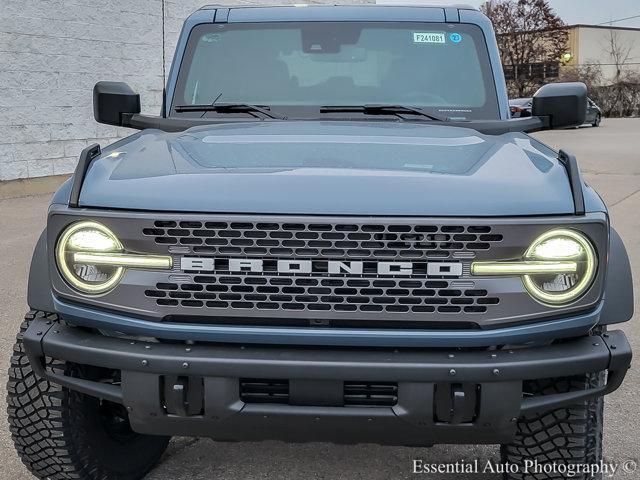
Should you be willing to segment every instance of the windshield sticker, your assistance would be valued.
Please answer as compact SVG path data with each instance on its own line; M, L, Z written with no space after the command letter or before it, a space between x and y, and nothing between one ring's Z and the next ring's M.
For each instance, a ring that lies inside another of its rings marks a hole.
M423 43L446 44L446 38L444 33L424 32L413 32L413 43Z
M462 35L458 33L451 33L449 37L450 41L456 44L460 43L462 40Z
M221 35L217 33L209 33L211 34L204 35L200 40L206 43L217 43L221 40Z

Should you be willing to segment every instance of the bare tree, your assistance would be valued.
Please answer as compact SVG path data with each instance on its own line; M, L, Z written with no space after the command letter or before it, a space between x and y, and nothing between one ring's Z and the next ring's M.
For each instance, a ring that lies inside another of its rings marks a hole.
M601 86L603 82L603 75L602 66L598 63L591 63L577 66L564 66L561 70L559 81L564 82L584 82L587 86L588 90L594 90Z
M626 113L631 116L640 116L640 73L636 72L629 73L627 82L629 86L629 111Z
M544 82L547 76L555 76L559 67L560 57L566 52L568 36L564 23L551 8L547 0L487 0L480 8L492 21L497 34L498 43L507 76L510 93L520 97L529 96Z
M632 42L624 42L622 41L618 32L610 28L606 44L604 48L616 69L614 80L614 84L624 80L625 75L627 72L628 65L632 59L631 55L634 45Z
M631 42L624 42L617 31L611 29L603 49L608 55L615 70L611 85L607 89L610 114L612 113L618 116L624 116L629 113L629 107L634 105L634 97L637 99L638 80L629 67L629 63L633 61L631 54L635 45Z
M609 99L609 94L607 90L603 85L603 72L602 65L596 62L574 66L564 66L561 70L559 81L564 82L581 82L586 84L589 97L602 109L605 116L610 116Z
M601 51L606 54L603 66L599 61L589 60L584 65L563 67L560 78L561 81L581 81L587 85L590 97L600 106L605 116L630 116L640 114L640 74L630 65L636 61L632 56L634 46L633 42L625 42L616 30L610 30L601 44Z

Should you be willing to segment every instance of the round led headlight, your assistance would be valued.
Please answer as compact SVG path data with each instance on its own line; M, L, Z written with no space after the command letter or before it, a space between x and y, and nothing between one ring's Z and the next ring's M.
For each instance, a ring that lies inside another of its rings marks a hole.
M590 286L595 276L597 268L597 257L591 242L582 234L576 231L567 229L558 229L547 232L536 239L525 253L524 260L533 266L538 265L543 267L540 272L535 272L535 268L522 276L523 282L527 290L534 298L543 303L553 305L567 304L579 298Z
M55 254L58 267L64 279L74 288L84 293L95 294L103 293L115 287L120 280L124 272L123 265L110 265L100 260L106 254L118 254L123 252L123 246L116 236L106 227L100 223L89 221L84 221L72 225L63 232L58 241Z

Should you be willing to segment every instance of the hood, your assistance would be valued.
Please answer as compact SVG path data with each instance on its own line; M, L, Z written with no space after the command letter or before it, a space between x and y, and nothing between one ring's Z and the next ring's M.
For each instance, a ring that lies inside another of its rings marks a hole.
M474 130L440 125L393 122L288 122L258 122L197 127L178 133L167 133L155 130L142 131L105 149L91 164L81 191L80 205L84 207L239 214L243 213L409 216L496 216L570 214L575 209L566 172L551 149L521 133L487 137Z

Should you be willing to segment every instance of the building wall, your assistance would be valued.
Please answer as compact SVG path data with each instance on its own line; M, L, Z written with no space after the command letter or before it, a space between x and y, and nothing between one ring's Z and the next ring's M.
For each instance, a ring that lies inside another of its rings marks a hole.
M571 65L587 65L596 64L601 65L604 85L610 83L615 79L617 69L610 53L611 49L610 45L612 35L619 48L630 51L625 70L640 75L640 29L613 28L585 26L577 26L570 29L569 50L573 56Z
M166 68L167 74L183 20L193 11L205 4L206 0L48 0L0 0L0 181L71 173L75 167L80 152L86 145L96 142L104 146L130 133L127 129L96 124L92 111L92 87L99 80L125 81L141 95L143 112L157 114L161 108L163 84L163 34L166 46ZM209 3L224 4L274 4L299 3L294 0L248 2L244 0L217 0ZM315 0L307 3L341 3L330 0ZM368 0L356 0L343 3L367 3Z

